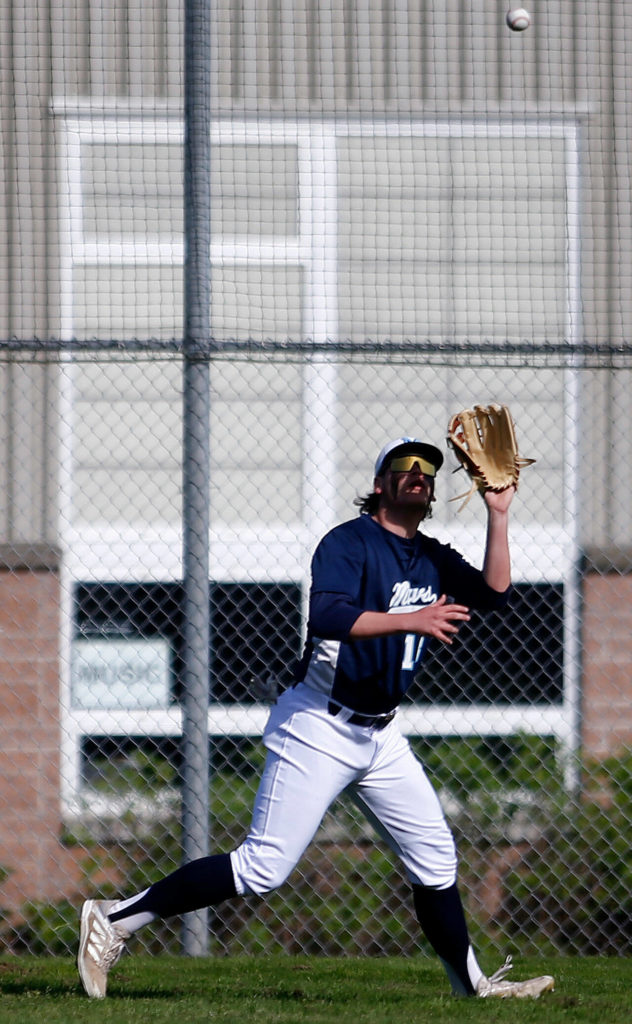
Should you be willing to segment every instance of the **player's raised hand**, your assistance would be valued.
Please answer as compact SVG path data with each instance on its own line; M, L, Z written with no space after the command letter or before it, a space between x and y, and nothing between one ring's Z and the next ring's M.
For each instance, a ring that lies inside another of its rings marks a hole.
M485 503L491 511L507 512L516 492L516 487L513 485L500 491L488 491L483 495Z
M415 612L409 613L410 626L409 631L419 635L433 637L448 645L452 643L454 635L458 633L461 625L470 620L469 607L453 603L448 603L447 597L444 593L437 601Z

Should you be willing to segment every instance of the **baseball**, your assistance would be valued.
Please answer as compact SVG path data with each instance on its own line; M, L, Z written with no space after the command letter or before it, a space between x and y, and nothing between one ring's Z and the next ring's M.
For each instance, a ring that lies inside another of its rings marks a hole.
M506 21L509 28L515 32L521 32L528 28L531 23L531 17L528 11L523 8L516 8L508 11L506 17Z

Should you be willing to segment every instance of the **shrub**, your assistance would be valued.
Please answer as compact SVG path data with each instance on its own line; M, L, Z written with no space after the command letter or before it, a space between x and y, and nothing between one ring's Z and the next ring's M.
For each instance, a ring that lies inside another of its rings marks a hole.
M632 951L632 851L629 838L632 819L632 754L626 753L623 757L590 766L585 773L585 792L580 800L569 803L566 811L555 815L541 840L527 849L520 864L504 878L505 892L499 923L515 936L520 933L549 943L558 952L585 955L630 955Z

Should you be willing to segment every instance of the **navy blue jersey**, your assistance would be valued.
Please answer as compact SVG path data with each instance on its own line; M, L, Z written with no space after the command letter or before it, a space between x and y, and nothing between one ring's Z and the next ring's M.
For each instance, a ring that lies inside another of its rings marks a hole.
M411 634L349 641L349 630L363 611L374 611L395 614L419 610L445 594L457 603L481 610L490 610L503 606L507 597L487 586L481 571L472 566L450 546L419 533L412 539L402 538L384 528L368 515L362 515L333 529L320 542L313 557L309 625L305 651L295 678L326 694L344 706L358 712L375 715L387 712L395 708L412 682L424 655L426 638Z

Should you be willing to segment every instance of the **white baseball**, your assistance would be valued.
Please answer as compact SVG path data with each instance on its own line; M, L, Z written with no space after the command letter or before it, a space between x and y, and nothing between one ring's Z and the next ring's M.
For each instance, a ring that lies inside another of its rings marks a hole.
M506 17L506 21L509 28L513 31L518 32L523 31L528 28L531 23L531 17L528 11L523 8L516 8L508 11Z

